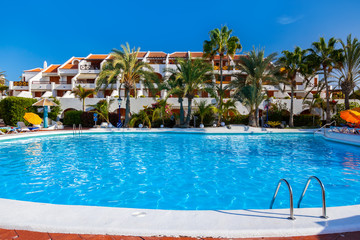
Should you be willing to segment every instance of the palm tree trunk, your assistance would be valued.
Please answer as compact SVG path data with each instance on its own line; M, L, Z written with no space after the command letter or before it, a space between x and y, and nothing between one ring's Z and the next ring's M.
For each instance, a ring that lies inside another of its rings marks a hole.
M326 123L330 123L330 95L328 83L327 78L327 74L326 70L327 70L325 66L323 66L324 76L325 83L326 89Z
M125 127L128 127L128 124L130 120L130 99L129 88L127 87L125 87L126 103L126 107L125 120L125 124L124 122Z
M221 53L220 55L220 83L219 96L220 94L219 98L218 109L221 110L223 102L223 57ZM221 121L221 112L223 111L218 111L218 126L220 125Z
M181 97L179 97L178 101L180 104L180 125L184 125L184 115L183 102L183 98Z
M249 112L249 124L250 126L255 127L256 125L255 120L256 116L255 115L256 111L253 110Z
M189 127L190 123L191 112L192 98L190 97L188 97L188 111L186 119L186 126Z
M83 112L85 112L85 98L82 99L83 103Z
M345 86L345 84L342 84L341 88L343 93L344 93L344 97L345 109L346 110L350 109L350 104L349 100L351 89L350 91L350 86Z
M294 86L295 85L291 84L291 96L290 111L289 125L290 127L294 127L294 123L293 118L294 112L293 114L294 110L293 111L294 107Z

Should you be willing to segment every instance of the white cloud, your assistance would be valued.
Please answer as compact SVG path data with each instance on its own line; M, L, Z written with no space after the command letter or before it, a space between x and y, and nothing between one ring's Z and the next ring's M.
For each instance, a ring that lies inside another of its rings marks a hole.
M292 17L290 16L282 16L278 18L277 21L280 24L285 25L294 23L303 18L303 16Z

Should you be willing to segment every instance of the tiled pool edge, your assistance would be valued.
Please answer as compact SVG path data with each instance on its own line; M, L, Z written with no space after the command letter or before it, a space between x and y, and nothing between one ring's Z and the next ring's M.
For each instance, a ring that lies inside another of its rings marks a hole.
M359 205L329 208L328 213L331 219L325 220L318 218L321 209L295 209L295 215L298 219L294 221L287 220L288 210L284 209L268 210L209 211L174 211L139 209L114 208L83 206L55 205L0 199L0 228L56 233L97 234L103 234L133 236L166 236L213 237L218 238L273 237L309 236L325 234L360 231L360 216ZM192 129L188 130L178 129L141 130L135 129L128 130L124 129L95 129L83 132L90 133L123 132L130 133L180 133L223 134L256 134L279 133L312 133L312 129L304 131L294 129L285 131L265 132L259 129L255 131L241 131L234 129L230 130L217 128L207 131ZM54 131L12 135L0 137L0 141L7 140L28 138L40 136L63 135L72 135L72 131Z
M195 237L236 238L308 236L315 235L360 231L360 205L328 208L329 219L320 219L321 208L313 208L295 209L296 220L287 220L289 209L282 209L215 211L183 211L161 210L118 208L46 204L4 199L0 199L0 228L56 233L97 234L131 236L163 236L176 237L180 236Z
M178 128L148 129L126 128L119 129L115 128L95 128L87 130L82 130L82 134L90 134L113 133L164 133L175 134L179 133L186 134L219 134L223 135L232 134L242 134L246 135L257 134L289 134L293 133L298 134L313 134L316 129L267 129L257 128L250 128L246 131L244 131L243 127L235 127L231 129L223 128L212 128L200 129L196 128L184 129ZM10 134L4 135L0 135L0 142L9 140L22 139L26 139L34 137L43 137L61 135L73 135L73 130L52 130L50 131L43 131L26 133Z

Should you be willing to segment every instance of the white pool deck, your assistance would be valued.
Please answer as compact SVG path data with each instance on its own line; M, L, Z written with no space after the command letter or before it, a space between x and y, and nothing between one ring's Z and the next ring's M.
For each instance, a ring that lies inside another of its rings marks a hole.
M88 206L59 205L19 201L15 200L0 199L0 228L37 231L55 233L104 234L136 236L178 236L201 237L243 238L254 237L278 237L301 236L356 231L360 231L360 205L327 208L328 219L320 218L322 208L308 208L294 209L296 220L288 220L289 209L236 210L214 211L186 211L116 208ZM159 129L143 130L133 129L129 130L125 129L119 130L126 132L181 132L206 133L313 133L313 130L291 130L271 129L263 130L238 126L231 129L222 128L198 129ZM72 131L55 131L51 132L44 132L6 135L0 136L3 140L53 134L72 134ZM95 129L82 132L96 132L119 131L113 129ZM263 196L269 199L269 205L272 196Z

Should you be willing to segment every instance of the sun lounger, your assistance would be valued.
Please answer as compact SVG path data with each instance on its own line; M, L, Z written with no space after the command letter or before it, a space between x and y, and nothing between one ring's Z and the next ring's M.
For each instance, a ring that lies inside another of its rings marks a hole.
M31 130L23 123L25 122L17 122L18 130L21 132L30 132Z

